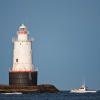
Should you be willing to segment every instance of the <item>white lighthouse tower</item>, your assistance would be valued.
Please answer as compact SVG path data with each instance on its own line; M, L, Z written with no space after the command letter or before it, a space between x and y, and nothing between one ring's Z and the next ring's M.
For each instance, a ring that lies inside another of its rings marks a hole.
M13 66L10 72L9 73L9 84L12 85L24 86L37 85L37 71L32 62L32 39L29 39L29 33L27 28L23 23L19 28L18 32L17 33L17 37L14 39L13 40L14 45L13 50Z
M25 25L24 27L23 23L19 28L19 31L17 33L17 37L18 35L17 39L16 39L13 41L14 43L13 58L13 66L12 71L19 72L30 72L35 69L33 69L34 67L32 63L32 41L33 40L29 39L28 35L29 33L26 27Z

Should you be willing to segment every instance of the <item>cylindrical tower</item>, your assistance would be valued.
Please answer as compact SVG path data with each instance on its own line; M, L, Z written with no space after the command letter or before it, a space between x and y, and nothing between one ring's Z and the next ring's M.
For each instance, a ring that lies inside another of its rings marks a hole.
M25 86L37 85L37 71L35 67L33 66L32 59L32 39L29 39L29 33L26 26L22 24L19 28L19 29L17 33L17 38L13 39L14 46L13 49L13 66L9 73L9 85Z

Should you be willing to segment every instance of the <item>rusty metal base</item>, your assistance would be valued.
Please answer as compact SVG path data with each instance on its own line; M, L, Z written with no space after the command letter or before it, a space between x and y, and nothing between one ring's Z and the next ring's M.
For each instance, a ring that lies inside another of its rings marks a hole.
M23 86L28 86L37 85L37 71L32 71L34 72L9 72L9 85Z

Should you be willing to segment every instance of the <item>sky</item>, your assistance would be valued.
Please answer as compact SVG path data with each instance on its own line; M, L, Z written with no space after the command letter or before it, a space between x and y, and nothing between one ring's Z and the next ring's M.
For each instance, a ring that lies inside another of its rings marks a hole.
M51 84L55 85L58 89L65 90L70 90L70 89L79 87L82 83L84 81L89 88L96 89L100 89L100 35L100 0L0 0L0 84L8 84L9 82L9 71L12 67L12 61L13 55L12 56L13 48L12 38L15 37L19 27L22 23L26 25L27 26L30 33L30 37L33 37L35 40L32 45L33 50L33 61L34 65L38 67L39 71L38 72L38 84Z

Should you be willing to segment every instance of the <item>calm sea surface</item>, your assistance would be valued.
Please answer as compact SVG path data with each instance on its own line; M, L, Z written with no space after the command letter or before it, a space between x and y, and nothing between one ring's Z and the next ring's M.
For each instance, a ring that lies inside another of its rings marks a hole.
M13 95L9 94L11 95L4 94L0 94L0 100L100 100L100 92L96 93L92 93L82 94L76 94L70 93L66 91L62 92L56 93L39 93L25 94L18 94L14 95L13 93Z

